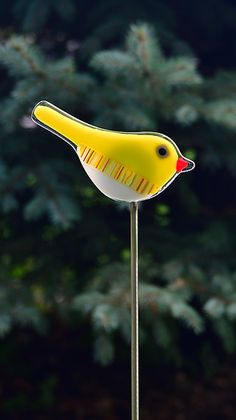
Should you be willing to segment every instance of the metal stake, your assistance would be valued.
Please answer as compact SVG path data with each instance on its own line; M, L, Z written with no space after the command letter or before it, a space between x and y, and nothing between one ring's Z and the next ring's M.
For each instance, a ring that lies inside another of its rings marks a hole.
M131 255L131 395L132 405L131 403L132 420L139 420L139 314L138 291L138 202L130 202L130 233Z

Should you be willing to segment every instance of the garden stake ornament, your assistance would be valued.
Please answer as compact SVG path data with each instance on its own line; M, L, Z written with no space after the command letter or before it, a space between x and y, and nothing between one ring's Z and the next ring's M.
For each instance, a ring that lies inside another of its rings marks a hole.
M100 191L111 199L129 202L130 208L131 262L131 378L132 420L139 420L139 331L138 286L138 202L152 198L162 192L180 173L192 170L195 165L192 161L183 157L175 143L168 137L162 134L149 132L124 132L112 131L96 127L79 120L61 110L49 102L41 101L34 108L32 114L33 121L57 135L71 145L77 154L84 169L92 181Z

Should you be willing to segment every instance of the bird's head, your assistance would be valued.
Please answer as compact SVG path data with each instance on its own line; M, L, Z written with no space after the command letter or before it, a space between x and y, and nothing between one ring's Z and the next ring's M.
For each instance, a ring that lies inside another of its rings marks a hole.
M174 141L168 137L163 135L157 134L153 143L153 153L155 154L156 174L156 184L158 187L158 193L168 186L170 182L172 182L175 177L181 173L186 172L192 170L195 166L193 161L183 156Z

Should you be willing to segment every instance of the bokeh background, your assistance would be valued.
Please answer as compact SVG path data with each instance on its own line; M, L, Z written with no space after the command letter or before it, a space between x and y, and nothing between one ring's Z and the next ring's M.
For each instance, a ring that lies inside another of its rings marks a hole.
M236 201L235 190L236 166L236 5L234 0L208 0L197 2L170 0L86 0L14 0L0 3L0 280L0 419L70 419L109 420L128 419L130 415L130 372L129 215L127 207L103 197L88 180L71 148L59 139L34 125L29 116L37 100L46 99L79 118L102 127L128 131L153 130L165 133L174 139L184 154L196 161L196 170L180 177L160 197L142 204L140 212L141 416L142 420L235 419L236 415L236 331L235 327L236 311Z

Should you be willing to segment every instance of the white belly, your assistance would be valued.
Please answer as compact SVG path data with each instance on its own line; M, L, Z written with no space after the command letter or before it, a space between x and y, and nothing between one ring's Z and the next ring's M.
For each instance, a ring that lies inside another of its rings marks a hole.
M82 165L88 175L92 181L101 192L110 198L115 200L128 201L126 202L140 201L151 198L151 195L144 195L137 192L119 182L115 180L111 177L104 173L96 169L90 165L85 163L78 154Z

